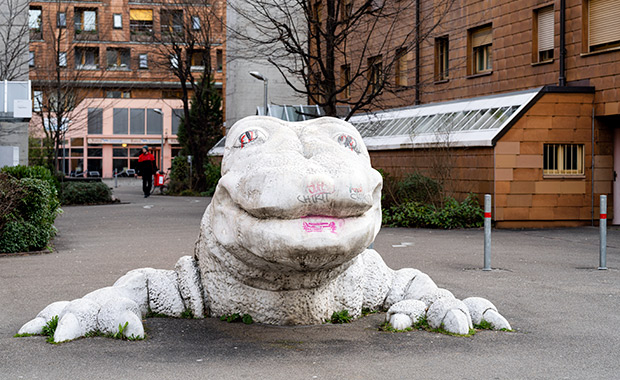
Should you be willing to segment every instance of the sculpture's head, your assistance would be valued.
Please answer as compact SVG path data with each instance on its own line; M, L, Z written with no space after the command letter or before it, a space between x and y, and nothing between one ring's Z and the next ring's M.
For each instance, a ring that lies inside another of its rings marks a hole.
M292 123L269 117L248 117L237 122L228 132L222 166L222 176L212 201L213 215L211 227L218 242L248 266L265 270L303 273L331 269L348 261L363 251L374 239L379 230L381 222L380 195L382 184L381 175L371 167L368 153L357 130L349 123L333 118L326 117L303 122Z

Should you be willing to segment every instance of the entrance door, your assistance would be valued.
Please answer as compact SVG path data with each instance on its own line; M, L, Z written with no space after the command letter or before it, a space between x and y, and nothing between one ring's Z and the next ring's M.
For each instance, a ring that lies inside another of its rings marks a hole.
M614 128L614 170L613 193L613 205L614 217L612 223L614 225L620 225L620 178L618 178L618 174L620 174L620 128Z

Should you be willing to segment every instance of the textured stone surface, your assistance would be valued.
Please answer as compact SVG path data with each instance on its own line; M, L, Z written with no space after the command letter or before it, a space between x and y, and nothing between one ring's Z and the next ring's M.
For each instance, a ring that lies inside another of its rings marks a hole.
M423 301L409 299L407 300L401 301L391 306L388 310L386 314L386 320L390 322L396 328L391 321L392 316L396 314L402 314L406 315L411 319L412 323L416 323L426 315L426 305Z
M427 312L427 319L428 323L431 328L439 328L443 327L446 331L461 334L467 334L469 329L473 327L467 306L461 301L457 299L445 298L439 298L429 308Z
M205 313L204 300L204 293L202 288L202 284L200 280L200 274L196 261L190 256L182 256L175 265L175 271L177 275L179 290L184 303L188 309L192 312L195 318L203 318Z
M97 330L97 316L101 305L89 299L82 298L70 302L62 311L59 315L59 321L54 336L54 342L61 342L74 339L83 336L88 332Z
M110 299L101 305L97 319L97 324L98 330L104 333L109 333L113 334L119 331L119 326L125 326L125 323L129 323L123 332L127 337L133 335L140 338L144 337L144 331L141 319L141 313L137 304L128 298L121 297ZM128 334L129 331L133 332Z
M177 273L173 270L159 270L151 268L146 268L138 270L146 276L148 293L149 307L150 311L157 314L162 314L174 317L180 317L185 308L179 289L177 277Z

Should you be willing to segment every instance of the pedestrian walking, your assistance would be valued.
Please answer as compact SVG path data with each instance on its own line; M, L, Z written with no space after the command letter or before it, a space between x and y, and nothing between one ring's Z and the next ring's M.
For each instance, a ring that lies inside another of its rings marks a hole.
M144 197L146 198L150 196L151 190L153 183L153 175L157 170L155 163L155 158L152 153L149 152L149 148L146 145L142 147L142 152L138 159L138 174L142 176Z

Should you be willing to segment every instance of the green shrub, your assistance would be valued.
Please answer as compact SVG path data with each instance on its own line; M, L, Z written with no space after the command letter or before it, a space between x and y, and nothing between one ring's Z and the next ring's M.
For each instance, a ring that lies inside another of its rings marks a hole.
M109 187L102 182L63 182L61 189L61 202L65 205L78 205L99 204L112 203L112 193Z
M180 194L184 190L189 189L189 165L185 156L179 155L173 159L171 168L170 173L170 180L168 188L168 194Z
M221 165L212 163L210 158L208 159L204 166L205 173L206 185L207 190L200 195L207 196L212 196L214 193L218 182L221 177Z
M57 232L53 224L57 215L61 212L56 190L48 181L35 178L25 178L17 179L3 172L0 176L0 225L0 252L22 252L44 249Z
M28 178L33 178L43 180L49 183L58 191L60 190L60 182L58 177L52 174L50 170L42 166L29 166L17 165L19 166L8 167L4 167L0 169L0 171L8 174L17 179Z
M470 194L463 202L459 202L451 197L446 198L443 207L436 207L436 206L415 201L410 201L383 210L383 224L388 226L399 227L440 228L444 229L482 227L484 221L483 216L483 210L474 194Z
M441 187L438 182L431 178L425 176L419 173L415 173L406 177L401 181L397 183L396 190L396 197L401 202L406 202L415 201L425 203L435 204L441 192Z

